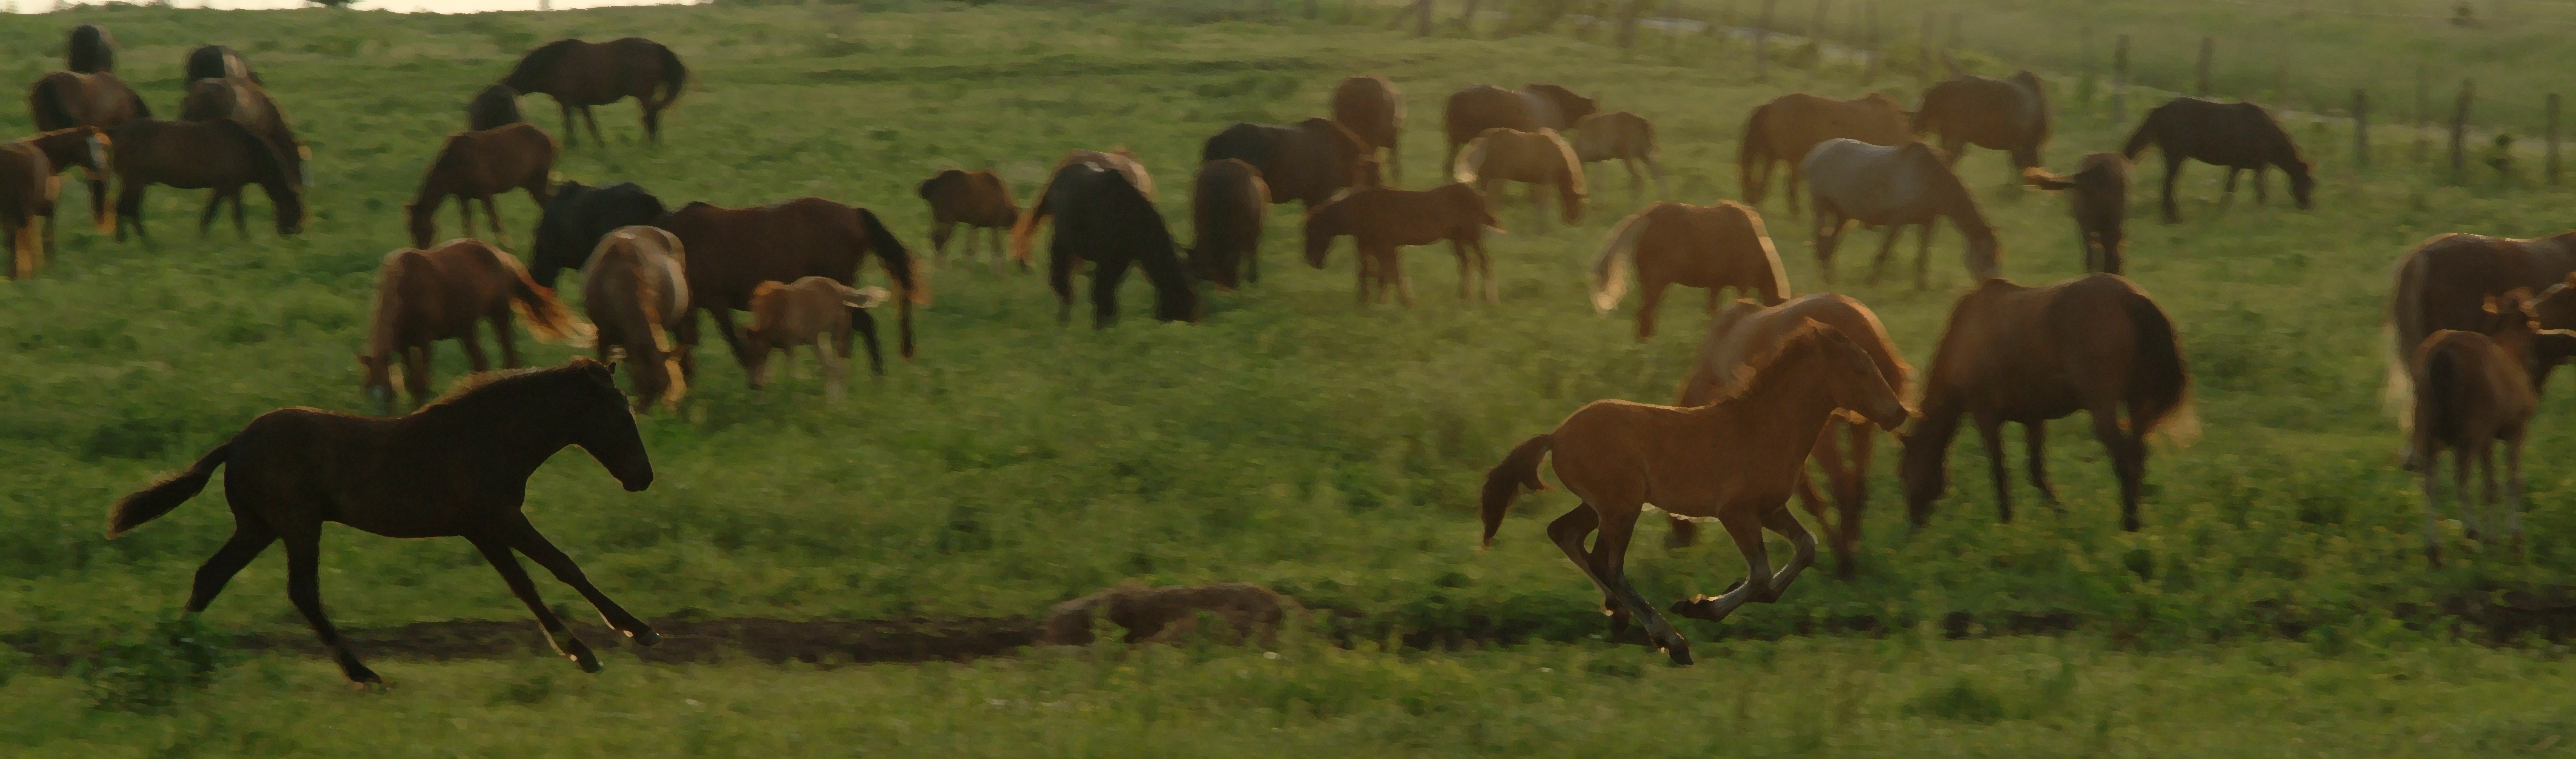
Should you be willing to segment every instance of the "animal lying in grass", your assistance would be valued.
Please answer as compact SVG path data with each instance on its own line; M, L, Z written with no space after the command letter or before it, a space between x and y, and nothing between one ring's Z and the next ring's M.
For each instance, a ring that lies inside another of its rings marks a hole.
M873 320L865 311L886 300L889 294L882 287L852 288L825 277L807 276L792 283L764 282L756 288L750 302L751 321L742 334L745 367L754 390L768 386L771 357L783 354L788 375L793 376L794 354L797 347L811 347L822 370L828 402L837 403L843 400L846 365L854 332L864 341L874 373L883 374L880 347Z

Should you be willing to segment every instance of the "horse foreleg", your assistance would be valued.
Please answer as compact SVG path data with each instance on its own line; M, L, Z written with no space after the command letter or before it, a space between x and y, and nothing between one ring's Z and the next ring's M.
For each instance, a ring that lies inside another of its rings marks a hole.
M470 238L474 237L472 221L472 210L473 198L459 195L457 206L460 216L460 233L463 237Z
M750 357L742 341L742 337L737 330L729 310L721 308L708 308L707 314L726 343L729 350L737 360L738 365L749 367ZM684 362L684 367L691 365Z
M402 351L406 390L412 401L412 405L415 409L431 398L432 359L433 351L428 343L408 347Z
M1640 303L1636 317L1635 340L1642 343L1649 340L1654 335L1656 314L1669 283L1660 276L1661 271L1651 273L1642 265L1638 270Z
M652 105L649 97L638 97L638 101L643 125L648 137L648 142L658 143L658 109Z
M2268 203L2268 198L2266 174L2266 166L2259 165L2251 169L2254 194L2258 205L2264 205Z
M1892 257L1893 248L1902 232L1902 227L1893 224L1882 227L1882 245L1873 264L1867 284L1875 285L1881 280L1884 268Z
M189 598L184 608L189 614L202 613L233 577L278 537L273 528L257 518L237 519L234 532L224 545L197 569Z
M491 367L477 337L469 324L468 328L464 331L459 339L460 344L468 359L470 371L477 374L489 371Z
M492 196L486 195L480 199L488 225L493 235L495 240L505 246L510 244L508 236L503 227L502 217L497 211Z
M283 536L288 557L288 594L292 603L304 617L324 646L329 649L348 680L358 684L383 684L382 678L362 664L324 612L318 592L318 546L321 527L317 521L295 524Z
M1491 268L1491 255L1480 238L1471 245L1477 259L1477 266L1485 288L1486 301L1490 304L1499 304L1499 286Z
M229 190L226 194L230 201L232 210L232 218L236 225L237 234L244 240L251 238L247 228L246 213L243 205L242 190L239 186Z
M2492 537L2501 534L2501 520L2497 518L2499 495L2498 481L2495 473L2494 448L2491 442L2483 441L2478 447L2477 462L2482 485L2480 495L2473 507L2466 503L2468 499L2464 497L2464 512L2474 508L2480 515L2479 522L2490 528L2482 532L2483 537Z
M1928 269L1929 253L1937 226L1937 221L1927 221L1922 225L1918 240L1918 252L1915 269L1918 290L1928 289ZM1892 227L1891 237L1897 232Z
M1357 304L1364 307L1371 304L1371 289L1374 283L1372 279L1377 263L1372 256L1372 251L1364 247L1356 251L1355 263Z
M503 368L508 369L515 369L524 365L515 347L515 336L513 328L513 312L507 304L495 306L494 312L488 316L495 334L495 339L499 346L503 357Z
M200 225L200 235L204 236L210 233L211 225L219 215L222 205L224 194L222 190L209 190L209 196L201 214Z
M2031 483L2039 490L2045 504L2057 506L2058 500L2047 478L2045 448L2046 420L2031 420L2023 423L2028 471Z
M1462 243L1452 239L1453 252L1457 258L1458 274L1458 296L1461 301L1470 300L1472 290L1471 285L1472 263Z
M1668 197L1672 194L1664 174L1651 156L1639 159L1644 163L1658 190L1659 196Z
M2174 223L2179 221L2178 207L2174 198L2176 185L2184 160L2180 155L2169 151L2163 151L2167 168L2162 184L2160 207L2164 223Z
M507 545L496 538L481 534L468 534L468 539L502 578L510 590L536 617L551 646L560 654L570 659L585 672L596 672L602 669L594 654L541 599L533 583Z
M574 146L576 134L576 125L574 121L574 107L559 99L558 102L564 125L562 132L565 147L569 148Z
M2232 201L2232 197L2237 185L2241 169L2233 167L2227 167L2222 192L2222 205L2226 205Z
M583 105L578 108L592 138L595 146L604 146L605 144L595 120L595 116L591 106Z
M1801 572L1814 562L1816 541L1810 532L1800 523L1783 503L1764 512L1761 517L1764 527L1787 538L1791 543L1794 552L1789 563L1771 577L1766 591L1758 594L1754 600L1764 603L1775 603Z
M1091 297L1094 308L1094 327L1099 330L1114 321L1117 315L1117 290L1129 263L1124 257L1095 262L1092 278L1092 292Z
M1984 414L1977 414L1975 422L1989 458L1989 467L1995 490L1999 521L2009 524L2013 518L2008 472L2008 462L2002 437L2001 419Z
M694 381L696 372L694 350L700 338L698 313L696 308L688 308L683 311L672 327L671 334L681 371L683 382Z
M527 522L525 515L514 510L510 524L500 530L500 537L512 547L549 571L557 580L574 589L594 606L608 626L626 635L642 646L652 646L661 639L650 627L609 598L592 584L574 562Z
M934 247L934 253L930 260L934 267L944 266L947 256L945 249L955 226L955 222L934 222L930 230L929 237ZM968 244L968 253L972 253L972 245L971 240ZM969 228L969 236L973 234L973 229Z
M1840 423L1849 439L1849 461L1845 471L1833 475L1835 496L1839 516L1831 536L1838 561L1837 575L1846 579L1853 577L1858 563L1857 546L1863 535L1863 516L1868 498L1867 474L1873 455L1875 432L1866 424Z
M2097 405L2089 411L2096 437L2105 447L2110 456L2120 483L2122 503L2122 529L2129 531L2139 530L2138 501L2142 483L2146 450L2138 435L2122 429L2115 404L2106 402Z
M148 239L141 212L144 192L144 183L130 181L123 184L116 203L115 215L119 222L115 227L115 239L122 243L126 238L125 229L130 226L138 239ZM104 183L93 182L93 191L104 193Z
M1059 325L1069 324L1073 299L1072 282L1073 270L1076 264L1076 259L1066 251L1051 244L1049 260L1049 285L1059 300Z
M1631 196L1643 194L1643 181L1634 158L1622 157L1622 161L1630 179Z
M1391 274L1402 305L1407 308L1413 307L1415 303L1414 295L1410 285L1409 274L1403 266L1401 260L1401 249L1397 246L1390 245L1385 248L1384 256L1386 263L1385 269Z
M1722 621L1734 611L1758 596L1771 594L1768 588L1773 575L1761 533L1761 518L1731 504L1720 508L1718 518L1736 544L1747 565L1747 577L1717 597L1699 596L1678 602L1670 608L1677 615L1713 622Z

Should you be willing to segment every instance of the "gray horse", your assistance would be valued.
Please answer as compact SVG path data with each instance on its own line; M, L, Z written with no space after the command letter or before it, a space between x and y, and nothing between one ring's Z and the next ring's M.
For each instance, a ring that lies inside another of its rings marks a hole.
M1947 216L1968 239L1966 266L1976 281L1999 277L2002 254L1993 229L1982 215L1969 191L1947 164L1940 152L1919 142L1889 148L1842 137L1819 144L1802 160L1800 172L1807 179L1811 205L1816 209L1815 251L1827 283L1833 282L1833 254L1843 229L1851 222L1885 230L1885 237L1869 279L1874 285L1887 262L1903 226L1922 226L1916 268L1918 290L1927 286L1926 269L1935 220Z

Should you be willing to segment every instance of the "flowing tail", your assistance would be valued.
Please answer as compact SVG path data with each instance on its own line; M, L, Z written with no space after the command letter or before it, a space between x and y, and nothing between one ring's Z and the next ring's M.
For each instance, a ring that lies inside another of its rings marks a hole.
M681 95L687 76L687 70L676 55L667 46L657 46L657 52L663 73L662 89L665 93L651 105L656 111L669 107Z
M565 344L579 348L591 347L596 338L595 327L576 318L549 289L535 283L533 277L513 259L503 254L499 256L512 271L511 306L526 324L531 335L542 342Z
M1750 206L1759 206L1767 193L1769 164L1773 158L1760 134L1765 112L1770 106L1766 105L1755 108L1748 117L1739 149L1738 163L1744 203ZM1757 163L1762 166L1761 179L1757 182Z
M2407 342L2407 336L2413 336L2420 340L2427 333L2420 324L2422 311L2420 305L2430 257L2419 252L2400 265L2387 319L2383 324L2383 341L2387 347L2385 385L2382 395L2383 409L2397 418L2402 431L2412 433L2417 395L2409 365L2418 344Z
M1546 490L1546 486L1538 475L1538 466L1552 448L1552 434L1540 434L1524 441L1511 450L1504 459L1488 471L1483 489L1480 513L1483 527L1481 546L1489 547L1508 509L1524 487L1531 490Z
M1029 264L1036 228L1052 214L1051 195L1055 181L1051 176L1048 182L1031 203L1029 208L1013 225L1010 237L1010 247L1012 258L1025 269Z
M186 471L166 475L152 484L119 500L112 508L109 517L106 536L112 539L165 514L200 493L218 467L227 462L231 440L206 453Z
M1651 208L1631 215L1619 222L1610 232L1592 267L1591 284L1591 302L1597 313L1606 314L1618 305L1628 290L1627 271L1632 265L1636 245L1649 226Z
M899 289L896 302L901 356L909 361L916 356L913 320L913 308L916 303L925 304L929 302L929 289L913 266L913 259L909 252L873 212L862 208L855 211L883 270ZM872 323L869 334L873 335Z
M2178 338L2167 316L2146 295L2133 293L2126 303L2136 341L2135 361L2132 371L2132 391L2129 401L2133 432L2141 437L2157 432L2176 445L2187 445L2199 438L2200 426L2190 398L2190 380Z
M1476 184L1488 149L1488 142L1480 137L1469 141L1457 154L1452 164L1452 173L1454 181L1464 184Z

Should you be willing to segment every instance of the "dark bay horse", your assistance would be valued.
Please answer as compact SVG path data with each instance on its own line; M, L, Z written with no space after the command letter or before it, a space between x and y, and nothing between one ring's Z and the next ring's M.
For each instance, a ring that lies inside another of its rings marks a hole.
M590 108L634 96L639 105L648 140L658 141L658 116L680 96L687 78L687 70L669 48L642 37L626 37L603 43L592 43L577 39L563 39L547 43L527 53L500 83L520 94L547 94L556 99L563 114L567 146L573 142L573 112L578 109L596 144L603 143Z
M1844 137L1876 145L1894 146L1917 141L1908 126L1907 115L1890 99L1876 92L1854 100L1834 100L1804 93L1794 93L1773 99L1750 112L1741 140L1738 161L1744 203L1757 207L1764 201L1775 165L1784 161L1789 165L1785 186L1791 218L1796 218L1800 210L1801 162L1819 143Z
M2403 427L2415 416L2412 358L2432 333L2445 329L2489 333L2496 317L2487 310L2490 299L2515 291L2540 292L2566 280L2576 269L2576 232L2564 232L2553 236L2523 239L2456 233L2437 235L2412 248L2394 268L2388 317L2384 323L2387 367L2384 401ZM2576 339L2545 331L2531 343L2530 385L2536 393L2542 390L2554 367L2576 355ZM2576 327L2576 298L2557 297L2541 300L2541 327L2548 331ZM2409 447L2406 460L2410 467L2420 463L2414 450Z
M1467 183L1454 183L1423 191L1369 188L1356 191L1310 211L1303 222L1304 258L1311 267L1322 269L1335 237L1353 236L1357 254L1358 303L1384 302L1389 295L1398 295L1406 306L1413 305L1412 291L1400 259L1400 248L1449 241L1459 264L1459 297L1465 301L1481 288L1487 303L1498 302L1498 288L1482 238L1485 229L1502 229L1482 193ZM1484 287L1473 286L1479 276Z
M281 538L287 552L288 595L351 682L383 684L383 679L364 665L324 614L318 586L320 529L326 520L395 539L460 536L471 542L539 622L555 649L586 671L598 671L599 661L542 600L512 550L526 555L591 602L611 628L648 647L660 640L655 631L600 592L573 561L537 531L522 511L528 476L566 446L580 446L632 493L649 488L654 476L649 456L607 365L577 357L567 366L495 375L465 385L411 415L390 419L365 418L300 407L264 413L182 472L170 474L116 502L106 532L114 538L172 510L201 492L218 466L231 466L224 491L236 521L232 536L197 571L184 611L192 615L203 611L236 573Z
M609 232L626 227L651 224L668 212L660 200L636 184L623 182L594 188L567 180L555 186L540 218L530 262L531 274L540 285L553 289L562 269L581 269L585 262L596 255L595 248Z
M111 130L129 121L152 117L148 105L116 75L102 71L95 74L56 72L45 75L31 88L28 100L35 127L40 132L50 132L82 126ZM108 190L105 174L93 172L89 179L93 210L101 209Z
M2009 152L2017 178L2020 171L2044 165L2042 151L2049 137L2051 121L2044 90L2037 77L2026 69L2003 79L1963 74L1934 85L1926 92L1920 109L1913 114L1910 127L1914 134L1938 133L1949 162L1954 165L1968 145Z
M305 164L310 158L310 151L296 135L288 119L267 90L249 79L199 79L192 83L182 104L181 119L188 121L227 119L240 123L268 142L282 160L289 162L288 171L304 186L312 185Z
M263 81L242 55L227 46L210 44L199 47L191 51L185 60L185 81L191 82L204 79L240 79L264 85Z
M1333 119L1366 143L1368 156L1374 160L1377 150L1384 149L1387 153L1382 163L1399 183L1402 177L1399 143L1405 107L1401 93L1385 78L1373 75L1345 77L1336 87L1331 98Z
M41 267L43 257L48 251L39 234L40 218L45 231L42 237L49 240L55 199L54 171L44 151L24 141L0 143L0 238L5 238L11 254L10 278L14 280L31 279Z
M966 255L972 256L974 229L985 229L991 267L998 274L1003 268L1003 238L1018 221L1020 209L1006 181L992 171L948 169L938 173L918 186L916 192L929 206L932 217L930 238L934 246L934 262L945 262L945 247L958 224L967 226Z
M1092 299L1095 329L1107 326L1117 315L1117 289L1130 265L1140 269L1157 292L1156 318L1165 321L1197 321L1201 314L1194 285L1196 281L1160 212L1119 170L1092 161L1074 161L1061 165L1032 203L1031 216L1045 214L1055 219L1049 247L1049 284L1059 300L1059 322L1070 322L1074 297L1072 280L1081 262L1092 262Z
M1309 118L1292 125L1237 123L1204 141L1200 158L1202 162L1237 159L1259 170L1270 191L1270 203L1302 202L1308 209L1327 201L1346 188L1377 184L1371 173L1377 165L1367 157L1373 152L1368 143L1338 123L1325 118Z
M1521 489L1545 489L1538 469L1552 451L1556 478L1582 502L1547 526L1550 538L1594 583L1612 620L1612 637L1625 637L1631 617L1642 624L1649 640L1679 664L1693 663L1688 643L1627 580L1624 555L1644 506L1651 505L1673 515L1716 519L1727 529L1748 564L1747 580L1717 598L1697 597L1672 604L1671 613L1717 623L1747 602L1774 603L1814 558L1815 539L1786 508L1809 454L1838 410L1852 409L1871 422L1893 431L1911 414L1867 352L1835 328L1811 322L1781 340L1775 350L1747 361L1753 377L1733 394L1704 406L1683 408L1610 400L1596 401L1574 412L1553 430L1522 442L1485 474L1480 509L1484 542L1489 545ZM1795 552L1789 562L1773 575L1762 533L1766 529L1790 540ZM1597 529L1599 536L1588 550L1583 541Z
M1953 309L1927 376L1921 419L1908 434L1900 471L1908 495L1910 520L1920 527L1947 486L1946 454L1962 417L1971 415L1988 451L2000 520L2009 522L2013 516L2001 424L2018 421L2024 427L2031 480L2048 502L2056 501L2045 475L2045 422L2081 411L2089 414L2095 435L2107 449L2120 482L2123 530L2140 529L2138 509L2147 453L2144 437L2161 430L2182 442L2196 436L2198 425L2189 402L2190 377L2170 318L2144 293L2119 275L2094 274L2034 289L1994 278L1961 297Z
M67 68L73 72L87 74L112 72L114 68L115 40L103 27L93 24L83 24L73 28L67 36Z
M210 189L209 199L200 220L201 235L209 230L224 200L231 200L237 230L248 236L240 192L245 185L259 185L272 203L275 228L280 236L299 234L305 211L301 191L285 157L265 139L231 120L196 122L137 119L109 131L113 146L111 160L120 188L116 208L116 237L121 241L129 225L139 237L147 235L141 216L146 187L155 183L181 189Z
M624 363L634 390L634 409L640 413L648 410L657 402L674 411L687 390L671 336L688 312L690 300L685 273L685 248L670 232L649 226L625 226L604 234L582 269L583 310L596 329L595 349L603 362Z
M2200 98L2178 97L2150 110L2125 143L2120 153L2133 161L2152 145L2163 155L2167 170L2163 182L2161 209L2167 223L2180 219L2173 191L2180 169L2188 159L2228 168L2224 191L2232 196L2240 170L2252 169L2257 203L2266 200L2265 168L2279 167L2289 178L2291 192L2298 209L2309 209L2314 185L2313 164L2302 157L2290 135L2261 107L2252 103L2224 103Z
M911 306L929 299L928 289L915 270L913 256L872 211L819 198L804 197L757 207L729 208L693 201L652 224L670 232L686 246L686 269L691 311L678 327L683 374L695 378L694 347L700 342L695 311L706 310L738 361L748 366L748 358L730 312L748 310L758 285L764 282L792 282L807 276L821 276L846 285L853 284L861 264L872 254L896 288L901 355L908 360L916 355Z
M2063 176L2051 174L2040 168L2029 168L2022 171L2025 181L2041 189L2069 191L2070 211L2077 225L2079 245L2087 272L2121 274L2124 268L2124 228L2130 167L2129 161L2117 153L2095 152L2086 155L2077 163L2075 172Z
M1656 312L1666 288L1673 284L1708 289L1707 311L1716 311L1725 287L1756 296L1766 305L1777 305L1790 295L1787 276L1759 215L1751 207L1728 201L1703 206L1661 201L1625 218L1609 232L1592 268L1591 300L1597 312L1607 314L1626 295L1628 270L1635 267L1642 302L1637 314L1636 339L1642 343L1654 334Z
M1966 269L1979 282L1999 275L2003 254L1993 228L1981 213L1972 193L1933 149L1917 141L1890 148L1848 139L1836 139L1817 146L1801 163L1810 185L1811 203L1816 209L1814 249L1826 282L1834 282L1833 254L1846 227L1852 223L1884 229L1883 243L1869 277L1874 284L1888 261L1898 236L1906 226L1921 226L1916 267L1917 289L1928 288L1927 267L1932 234L1937 221L1947 217L1967 239Z
M1543 128L1563 132L1585 117L1598 111L1598 103L1559 85L1533 83L1516 92L1491 85L1474 85L1453 93L1444 104L1444 128L1449 151L1442 164L1444 168L1454 165L1462 147L1489 129L1502 128L1534 133Z
M1713 318L1679 391L1675 406L1697 407L1731 395L1749 378L1750 360L1773 351L1803 323L1812 320L1838 330L1869 354L1882 376L1900 397L1907 395L1912 373L1874 312L1857 301L1839 294L1811 294L1769 307L1739 299ZM1796 487L1800 503L1817 520L1837 558L1837 574L1847 580L1854 576L1875 433L1864 420L1853 415L1858 409L1844 409L1819 438L1810 457L1823 472L1832 494L1830 519L1827 499L1818 493L1813 478L1802 471ZM1692 522L1674 516L1669 544L1690 545L1697 530ZM1848 439L1848 452L1835 438Z
M1654 161L1661 150L1650 121L1630 112L1619 111L1590 115L1578 122L1571 144L1578 159L1585 164L1620 159L1630 175L1631 194L1642 193L1642 179L1636 165L1641 161L1654 179L1659 191L1668 192L1663 173Z
M1237 159L1205 162L1193 182L1192 210L1195 244L1189 249L1195 272L1222 288L1238 288L1243 281L1259 282L1258 254L1270 199L1261 171Z
M1550 128L1533 133L1499 128L1490 129L1466 145L1457 155L1452 167L1454 181L1475 185L1489 197L1499 197L1502 181L1529 183L1532 208L1544 225L1545 205L1541 185L1554 186L1564 224L1571 226L1580 224L1588 194L1585 172L1571 145Z
M467 104L468 131L483 131L525 121L518 100L518 94L506 85L497 83L480 90Z
M514 257L481 241L460 238L430 249L400 249L387 254L380 264L372 305L368 348L358 359L364 371L362 388L381 413L391 413L393 362L403 364L405 386L416 406L430 396L432 343L442 340L459 340L474 373L491 370L474 330L478 322L489 321L502 353L504 369L522 366L511 328L513 312L526 322L531 334L542 341L580 344L591 337L591 328L575 319L550 291L535 284Z
M517 123L486 131L463 131L450 134L430 164L414 200L404 205L407 226L415 247L427 247L436 234L435 212L443 201L452 196L458 199L462 234L473 235L471 203L480 200L494 237L506 244L507 236L491 197L515 189L523 189L542 212L550 201L550 175L558 150L553 138L532 124Z

